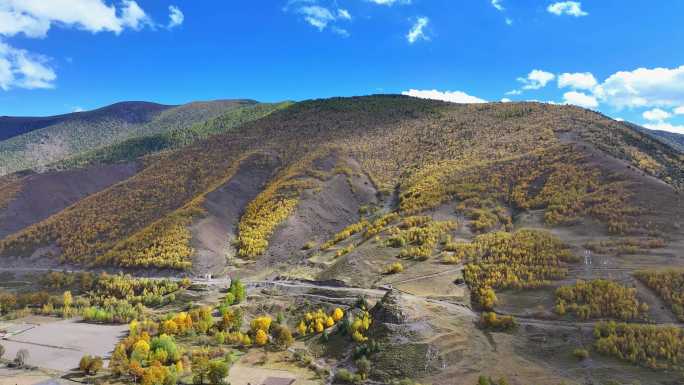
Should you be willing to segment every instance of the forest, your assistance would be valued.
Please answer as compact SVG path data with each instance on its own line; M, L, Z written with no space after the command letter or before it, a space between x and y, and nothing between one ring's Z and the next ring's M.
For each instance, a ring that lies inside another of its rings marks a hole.
M175 301L175 293L190 286L190 282L187 278L177 282L167 279L136 278L124 274L110 275L106 273L97 274L85 272L79 273L65 273L56 271L47 273L37 278L44 290L15 293L0 290L0 316L11 319L20 317L31 313L36 314L56 316L64 318L82 317L86 322L105 323L126 323L143 317L149 312L149 308L156 308Z
M564 278L567 273L567 264L578 260L563 243L549 232L537 230L521 230L513 233L501 232L486 233L475 237L471 245L466 246L464 257L467 262L464 271L464 278L471 290L474 302L486 310L491 310L497 301L494 290L509 289L521 289L536 288L549 285L551 281Z
M665 269L663 270L644 270L635 272L634 276L659 295L670 307L673 312L680 321L684 321L684 270L678 269Z
M681 370L684 359L684 333L681 328L673 326L665 326L617 323L610 321L596 324L594 334L596 338L595 345L596 350L603 354L609 355L634 364L643 366L653 369L674 369Z
M556 313L562 316L568 312L583 320L599 318L609 318L626 321L642 318L648 311L648 304L638 301L635 288L629 288L612 281L604 279L597 279L588 281L578 280L574 285L562 286L556 290L556 302L555 309Z

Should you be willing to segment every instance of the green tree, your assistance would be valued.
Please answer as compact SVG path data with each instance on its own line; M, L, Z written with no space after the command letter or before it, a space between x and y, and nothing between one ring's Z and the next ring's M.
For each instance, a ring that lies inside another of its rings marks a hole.
M109 368L113 374L118 375L122 375L128 372L129 368L129 362L127 354L125 345L120 343L116 347L109 362Z
M213 385L221 385L225 383L225 379L228 375L229 371L229 366L225 361L219 360L214 360L209 363L208 374L209 381Z
M209 361L206 355L197 355L192 358L192 365L193 383L197 385L203 384L208 377L209 373Z
M367 379L370 374L371 370L371 362L364 356L363 356L357 360L356 363L357 368L358 372L362 379Z
M236 279L232 281L229 289L229 294L232 294L235 303L240 303L244 301L246 297L246 292L244 284L243 285L239 279Z
M286 349L290 347L294 343L294 339L290 330L287 326L278 324L273 328L273 332L276 345L282 349Z

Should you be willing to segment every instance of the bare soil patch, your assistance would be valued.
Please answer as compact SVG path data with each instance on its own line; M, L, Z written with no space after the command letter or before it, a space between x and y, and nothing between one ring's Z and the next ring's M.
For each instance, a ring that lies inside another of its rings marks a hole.
M77 367L80 359L85 354L96 355L107 358L118 340L122 338L127 331L127 325L100 325L83 323L76 320L57 320L59 321L31 324L25 323L26 328L20 328L18 333L7 336L2 343L5 347L7 357L14 357L19 349L27 349L30 355L28 363L33 366L65 372Z
M231 244L235 238L240 218L247 204L255 198L274 174L281 161L270 154L257 154L243 161L235 175L226 183L208 194L204 203L204 208L208 214L190 227L193 235L192 245L195 250L195 255L193 259L193 272L198 275L209 274L217 275L223 272L227 263L227 258L234 256L235 251Z
M349 176L339 174L324 182L319 190L307 190L303 192L296 210L276 231L269 241L270 245L266 253L258 259L254 265L249 268L250 274L271 275L279 275L305 261L309 252L302 249L305 243L312 241L320 245L345 227L360 220L359 207L377 202L375 188L367 176L357 171L356 166L351 160L346 160L346 164L351 164L355 175Z
M23 179L21 191L9 202L6 208L0 211L0 239L40 221L58 212L89 195L93 194L134 175L138 170L138 165L134 162L117 164L92 166L88 168L31 175Z

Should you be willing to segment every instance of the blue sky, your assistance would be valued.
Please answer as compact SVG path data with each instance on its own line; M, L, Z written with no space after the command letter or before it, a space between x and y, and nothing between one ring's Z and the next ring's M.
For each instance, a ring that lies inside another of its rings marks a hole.
M407 92L414 95L462 102L512 100L529 100L577 104L650 127L684 133L684 0L639 1L609 0L580 1L504 0L173 0L0 0L0 115L47 115L95 108L122 100L145 100L172 104L219 98L250 98L262 101L298 100L322 97Z

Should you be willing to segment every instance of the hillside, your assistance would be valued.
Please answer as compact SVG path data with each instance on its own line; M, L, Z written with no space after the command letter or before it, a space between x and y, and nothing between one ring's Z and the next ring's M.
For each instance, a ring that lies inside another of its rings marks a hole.
M213 135L227 132L247 122L261 118L279 109L286 108L290 102L271 104L256 104L232 109L217 117L163 132L141 135L77 155L51 165L50 168L59 169L68 169L76 167L82 167L95 164L108 164L133 160L168 149L179 148L186 146Z
M536 167L541 178L547 179L560 161L578 165L572 171L579 180L565 180L561 186L594 190L605 184L606 199L627 199L630 193L614 194L625 184L607 179L609 171L586 166L588 155L571 151L579 143L591 145L681 189L684 179L681 156L670 148L621 124L573 107L554 107L538 104L465 106L395 97L373 97L304 102L274 113L207 141L147 160L147 167L133 177L28 230L37 246L55 237L67 260L84 262L84 255L96 256L121 241L120 236L137 238L161 219L176 216L175 211L192 204L231 177L241 160L253 153L268 153L284 162L282 169L248 209L246 216L275 209L273 222L251 224L241 232L241 254L254 257L263 252L262 243L281 221L297 206L299 192L320 182L306 176L313 162L341 151L361 168L381 191L388 194L398 187L399 210L407 213L420 212L437 206L460 192L444 182L458 175L487 175L502 168L511 167L504 175L513 175L515 168ZM581 208L582 199L603 199L601 194L578 196L570 211L553 203L554 195L535 198L498 196L499 192L491 191L492 198L510 202L522 207L554 207L560 224L590 214L619 229L631 225L625 201L605 201L606 214L595 207ZM95 259L103 263L120 263L118 253L110 251ZM513 180L508 184L533 183L536 174L527 169L527 180ZM145 244L136 244L128 252L145 253ZM6 252L18 246L13 236L5 244ZM535 163L524 165L530 156L541 157ZM79 239L70 239L71 234L80 234ZM88 207L101 207L92 213ZM87 241L90 234L97 242ZM14 236L23 240L26 234ZM21 249L30 246L22 242Z
M43 268L125 272L137 275L192 278L185 289L166 284L181 293L168 303L161 299L143 326L155 339L174 334L187 353L209 346L224 355L223 345L240 351L240 362L230 374L282 370L326 384L332 375L337 383L365 382L368 376L375 383L477 384L481 375L508 378L509 384L614 383L678 383L684 336L680 328L684 258L684 155L668 144L628 125L579 107L532 103L453 104L393 94L239 107L188 128L161 130L79 155L63 165L74 169L37 174L10 174L0 180L0 265L16 270ZM30 212L40 190L70 190L56 198L38 214ZM134 326L117 349L127 360L140 353ZM106 311L118 313L125 323L141 313L115 301ZM242 279L246 286L240 287L223 288L225 275ZM288 341L282 327L292 329L297 342ZM164 357L158 364L168 367L176 365ZM219 278L215 281L202 280L207 273ZM188 304L210 304L212 308L192 307ZM242 315L253 320L242 327ZM282 346L298 352L290 356Z
M0 175L26 169L44 170L47 165L134 137L157 134L182 128L214 118L231 109L256 103L245 100L225 101L197 102L179 106L167 106L145 102L123 102L95 110L45 118L0 118L0 129L8 134L8 138L0 142Z
M146 102L121 102L95 110L44 117L14 117L4 116L0 117L0 141L32 131L61 123L76 121L88 122L89 121L96 122L107 117L129 123L137 123L149 121L162 112L175 106L164 105Z
M671 146L681 152L684 152L684 135L665 131L657 130L651 130L640 127L635 125L634 127L654 137L658 138Z

